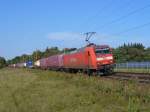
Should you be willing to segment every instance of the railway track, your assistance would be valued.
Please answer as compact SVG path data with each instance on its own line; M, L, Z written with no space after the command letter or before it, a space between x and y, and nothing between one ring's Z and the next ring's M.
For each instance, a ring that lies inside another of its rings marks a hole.
M118 72L112 75L107 76L103 76L103 78L106 78L119 80L134 81L136 82L150 84L150 74L135 73L128 73Z

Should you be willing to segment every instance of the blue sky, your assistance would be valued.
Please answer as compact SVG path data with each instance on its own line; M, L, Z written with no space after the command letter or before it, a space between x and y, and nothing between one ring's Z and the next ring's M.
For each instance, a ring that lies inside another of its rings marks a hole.
M150 22L150 7L148 7L138 11L137 12L126 17L123 16L129 14L129 13L146 6L150 4L150 0L0 0L0 56L4 56L8 59L12 58L18 55L26 54L30 54L33 50L38 49L43 50L47 47L57 46L61 48L70 47L81 47L85 45L84 37L83 33L90 31L94 31L98 33L90 40L93 42L100 44L108 44L113 47L120 45L125 42L139 42L143 43L146 47L150 46L150 25L126 32L118 35L118 33L122 32L134 27ZM124 17L119 21L109 24L109 23L121 17Z

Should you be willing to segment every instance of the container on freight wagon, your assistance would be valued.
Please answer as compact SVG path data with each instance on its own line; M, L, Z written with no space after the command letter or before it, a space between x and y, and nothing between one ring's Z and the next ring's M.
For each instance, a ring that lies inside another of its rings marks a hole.
M40 60L36 60L38 61L34 62L34 66L36 67L40 67Z
M40 59L40 67L43 69L47 69L47 58L42 58L44 59Z
M56 55L48 57L46 61L48 63L46 63L48 68L50 69L54 69L57 70L61 68L62 68L63 64L63 55Z
M59 64L58 55L53 55L55 56L51 56L47 58L47 64L48 68L58 68L59 66Z
M15 67L20 68L21 68L25 67L25 63L17 63Z
M33 68L33 62L31 61L27 61L26 63L26 67L29 68Z

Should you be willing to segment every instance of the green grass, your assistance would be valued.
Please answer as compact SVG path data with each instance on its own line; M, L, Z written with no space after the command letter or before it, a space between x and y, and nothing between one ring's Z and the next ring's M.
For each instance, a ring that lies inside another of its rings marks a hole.
M125 72L138 73L149 73L150 75L150 69L145 69L147 68L143 69L145 68L138 69L134 68L127 68L129 69L125 68L118 68L114 70L116 71L114 72Z
M8 69L1 69L0 72L0 112L150 112L150 85L141 85L135 82L124 82L112 80L108 80L96 77L87 77L80 74L71 74L56 72L38 70L16 69L12 69L6 68Z

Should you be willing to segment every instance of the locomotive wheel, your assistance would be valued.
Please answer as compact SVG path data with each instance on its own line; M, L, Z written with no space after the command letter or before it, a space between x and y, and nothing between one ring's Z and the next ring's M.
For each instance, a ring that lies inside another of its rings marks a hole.
M108 68L110 69L104 69L103 74L106 75L110 75L114 73L113 68Z

